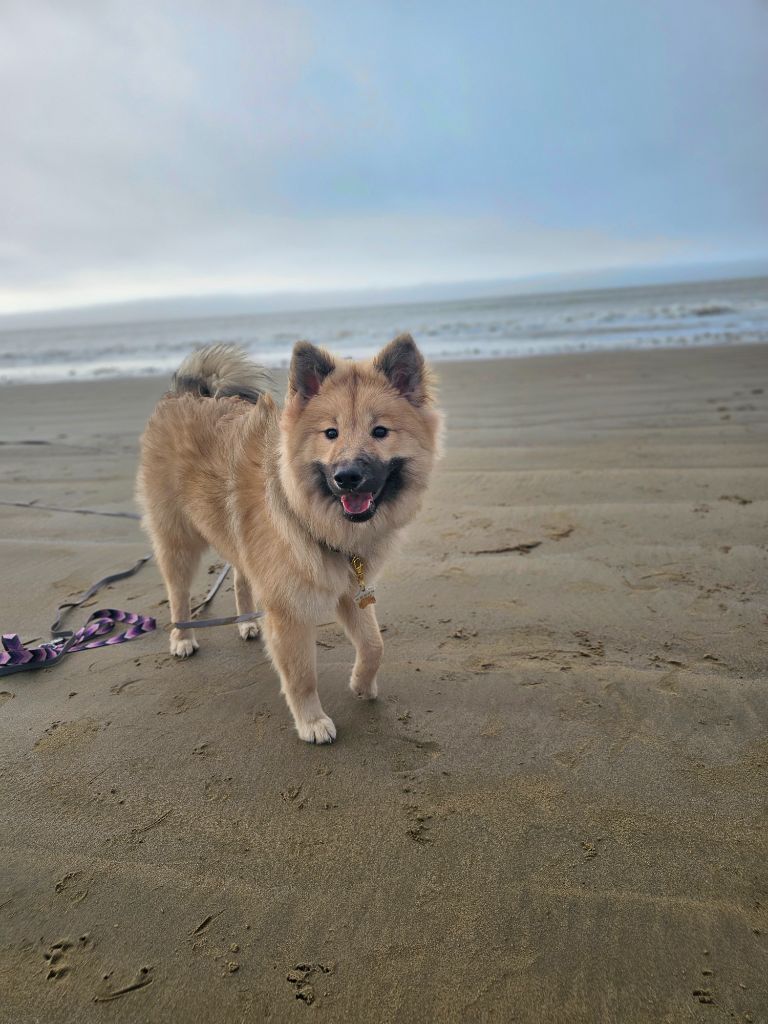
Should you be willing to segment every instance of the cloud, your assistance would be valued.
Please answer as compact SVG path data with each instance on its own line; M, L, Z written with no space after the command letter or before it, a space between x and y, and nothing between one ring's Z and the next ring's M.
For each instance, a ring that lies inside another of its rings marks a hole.
M563 272L583 270L588 252L588 264L605 268L679 260L688 254L684 243L662 237L629 242L596 232L512 228L494 218L451 216L337 216L333 218L298 219L265 217L256 218L248 231L243 224L212 225L203 240L174 236L161 248L156 241L153 261L143 263L141 237L136 236L136 251L111 260L105 267L51 267L51 284L0 289L0 313L170 295L378 288L441 281L466 281L511 278L549 272L554 265ZM440 252L439 272L435 271L435 254Z
M0 43L0 132L5 144L0 173L0 310L181 292L363 287L443 279L498 277L673 259L752 255L765 244L768 147L764 98L768 93L767 12L754 0L726 6L713 0L570 4L565 0L424 4L207 0L70 0L8 0Z

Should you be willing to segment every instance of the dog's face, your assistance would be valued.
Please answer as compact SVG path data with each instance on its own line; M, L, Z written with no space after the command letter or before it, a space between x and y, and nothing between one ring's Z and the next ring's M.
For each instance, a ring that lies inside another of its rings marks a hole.
M421 354L410 336L400 336L369 362L335 362L329 354L303 341L295 346L290 370L288 394L282 422L282 450L281 476L294 509L307 519L316 535L337 543L359 541L361 533L400 527L415 514L438 450L441 416L434 408L430 376Z

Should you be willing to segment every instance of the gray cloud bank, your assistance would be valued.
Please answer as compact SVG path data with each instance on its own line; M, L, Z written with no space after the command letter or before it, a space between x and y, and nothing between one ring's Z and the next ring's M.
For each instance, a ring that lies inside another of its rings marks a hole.
M11 2L3 4L0 56L2 159L0 163L0 311L166 295L401 285L415 280L476 279L692 259L758 255L766 224L766 11L748 0L718 5L710 0L682 4L694 43L679 49L680 12L665 26L660 3L645 6L653 49L646 81L629 53L625 80L575 75L555 38L553 62L519 67L525 56L526 5L482 4L467 15L455 4L424 4L421 20L396 4L387 19L375 5L202 2ZM677 138L666 110L656 152L634 150L632 116L620 124L605 91L618 93L629 112L644 99L660 110L666 95L678 98ZM574 130L565 96L580 80L591 119ZM604 22L587 19L597 42L616 47L616 3ZM692 153L701 171L696 203L688 210L683 195ZM571 24L564 0L542 5ZM702 96L712 121L690 122ZM679 193L680 218L668 203L669 190ZM652 74L655 66L667 67L663 90ZM715 55L706 67L695 52L699 32L702 56ZM712 129L730 143L701 135ZM594 0L592 14L610 8ZM539 23L526 26L538 39ZM524 39L510 33L517 22Z

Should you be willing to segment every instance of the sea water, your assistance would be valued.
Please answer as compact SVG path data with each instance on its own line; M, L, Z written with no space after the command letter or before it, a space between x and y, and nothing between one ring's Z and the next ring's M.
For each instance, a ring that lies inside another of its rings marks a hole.
M768 342L768 278L747 279L471 299L242 315L224 315L114 323L3 328L0 320L0 383L169 374L193 347L216 342L237 342L266 367L286 366L295 340L307 339L347 358L372 355L397 333L409 331L430 360L512 357L605 350L722 345Z

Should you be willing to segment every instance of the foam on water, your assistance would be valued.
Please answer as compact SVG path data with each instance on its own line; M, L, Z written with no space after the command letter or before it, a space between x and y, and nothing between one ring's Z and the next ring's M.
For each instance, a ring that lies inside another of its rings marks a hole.
M447 360L557 354L570 352L768 342L768 279L713 282L399 305L127 323L0 329L0 384L170 374L192 347L219 341L241 343L259 362L272 367L287 366L293 342L303 337L346 357L369 357L398 332L410 331L430 360Z

